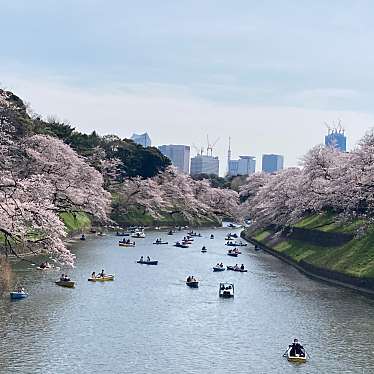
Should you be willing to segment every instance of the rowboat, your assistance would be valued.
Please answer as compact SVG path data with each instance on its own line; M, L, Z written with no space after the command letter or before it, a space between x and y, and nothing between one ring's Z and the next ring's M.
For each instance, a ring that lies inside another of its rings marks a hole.
M36 267L36 269L42 271L52 270L55 268L51 265L44 267L39 267L41 266Z
M55 284L62 287L70 288L74 288L75 286L75 282L73 281L68 281L58 280L60 281L55 281Z
M106 275L102 276L97 276L93 278L88 278L88 281L95 282L96 282L113 281L114 279L114 275Z
M297 354L294 355L296 356L291 356L291 347L289 347L287 351L286 357L289 362L298 363L305 363L307 360L306 353L304 349L302 350L303 352L301 355Z
M237 257L238 255L238 253L234 252L229 252L231 251L227 252L227 255L234 257Z
M116 232L116 236L125 237L130 236L130 234L129 233L121 232L123 233Z
M174 244L175 247L182 248L188 248L190 247L186 244L181 244L180 242L176 242L178 243Z
M242 247L247 246L247 244L246 243L238 242L240 243L234 242L228 242L227 241L226 246Z
M148 261L140 260L136 262L139 264L154 265L158 265L158 261Z
M219 266L214 266L213 268L213 272L218 272L225 271L225 268L222 266L223 267Z
M136 232L132 234L131 233L131 237L136 238L145 238L145 233L143 232Z
M198 288L198 286L199 282L196 280L194 281L186 281L186 285L192 288Z
M126 247L134 247L136 246L135 242L131 243L126 243L119 241L119 246Z
M234 284L230 283L220 283L219 290L219 297L225 298L229 298L234 297Z
M231 266L227 266L227 270L229 270L239 272L247 272L247 269L242 269L239 267Z
M14 300L19 299L23 299L29 296L29 294L24 291L12 291L14 292L10 292L10 298Z

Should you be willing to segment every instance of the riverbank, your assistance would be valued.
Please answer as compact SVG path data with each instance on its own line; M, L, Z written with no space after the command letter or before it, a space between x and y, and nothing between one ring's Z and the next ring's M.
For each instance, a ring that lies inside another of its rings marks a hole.
M295 267L307 275L341 286L347 287L368 294L374 295L374 229L370 228L358 238L356 234L364 222L356 221L348 225L335 222L334 217L327 214L305 218L293 227L285 229L280 235L279 228L271 226L261 230L246 229L242 233L242 237L248 241Z

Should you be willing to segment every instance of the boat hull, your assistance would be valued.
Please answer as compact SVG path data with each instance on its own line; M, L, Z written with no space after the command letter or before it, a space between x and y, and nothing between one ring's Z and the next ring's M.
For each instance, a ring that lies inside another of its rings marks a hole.
M242 269L238 268L237 270L234 266L227 266L227 270L229 270L237 272L247 272L247 269Z
M307 359L305 351L303 356L299 355L293 356L289 353L291 353L291 348L289 348L286 356L288 361L294 363L306 363Z
M190 287L191 288L198 288L199 282L197 281L194 281L190 282L186 282L186 285Z
M28 294L24 292L10 292L10 297L13 301L14 300L24 299L28 297Z
M98 282L113 281L114 279L114 275L108 275L103 277L89 278L88 281L94 282Z
M70 288L74 288L75 286L75 282L73 281L56 281L55 284L62 287Z
M119 242L119 246L122 247L135 247L135 244L131 243L131 244Z
M158 261L137 261L138 264L153 265L158 265Z
M218 272L225 271L225 268L223 267L213 267L213 272Z

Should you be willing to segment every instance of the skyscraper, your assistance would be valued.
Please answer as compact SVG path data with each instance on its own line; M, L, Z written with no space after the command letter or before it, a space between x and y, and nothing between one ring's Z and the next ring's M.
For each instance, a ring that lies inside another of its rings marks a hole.
M228 175L230 176L247 175L254 173L256 168L256 162L255 157L251 156L239 156L239 160L230 160L228 161L229 165Z
M161 153L170 159L173 165L180 171L184 173L189 174L190 166L190 147L185 145L175 145L169 144L171 145L162 145L158 147Z
M131 141L132 140L136 143L143 146L144 148L152 146L151 145L151 140L148 134L149 133L139 134L134 133L131 137Z
M218 157L208 155L204 155L198 154L198 155L192 158L191 159L191 171L190 173L193 177L193 175L202 174L213 174L218 176L219 174L219 161Z
M283 169L284 159L282 155L270 154L264 154L262 157L262 171L264 172L271 173L276 172Z
M328 133L325 137L325 145L328 146L333 147L343 152L346 152L346 137L343 129L342 128L332 129L329 128L329 132Z

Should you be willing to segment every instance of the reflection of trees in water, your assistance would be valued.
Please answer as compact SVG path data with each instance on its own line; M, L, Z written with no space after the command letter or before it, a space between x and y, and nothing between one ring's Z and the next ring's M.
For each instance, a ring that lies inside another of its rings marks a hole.
M11 282L13 277L13 272L10 264L8 260L4 258L0 258L0 293L3 294L9 291L11 286Z

